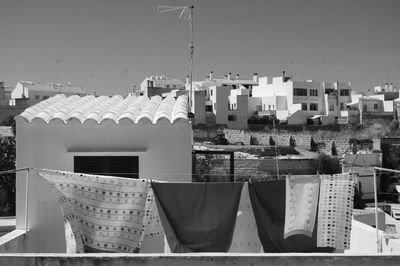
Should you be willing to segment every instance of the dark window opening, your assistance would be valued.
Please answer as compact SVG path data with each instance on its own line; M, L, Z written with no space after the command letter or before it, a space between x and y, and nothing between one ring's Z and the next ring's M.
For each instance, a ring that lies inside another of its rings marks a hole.
M212 105L205 105L205 111L208 112L212 112L213 110L212 109Z
M295 88L293 90L293 96L307 96L307 89Z
M100 175L109 175L130 178L139 178L139 156L74 156L74 172L81 173Z

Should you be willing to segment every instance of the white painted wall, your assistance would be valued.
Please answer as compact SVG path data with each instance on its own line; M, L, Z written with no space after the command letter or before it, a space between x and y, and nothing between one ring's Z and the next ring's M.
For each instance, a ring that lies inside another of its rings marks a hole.
M191 182L191 167L192 133L190 124L162 125L116 125L112 123L96 124L48 124L35 123L29 124L21 120L17 120L17 168L27 167L42 168L70 171L74 170L73 160L75 155L105 155L109 156L118 155L138 155L140 178L181 182ZM58 204L47 183L36 175L30 174L28 223L31 231L27 240L27 252L65 252L64 231L63 218ZM25 223L25 174L20 172L17 176L17 204L16 209L17 229L24 229ZM83 152L68 152L72 149L79 149Z

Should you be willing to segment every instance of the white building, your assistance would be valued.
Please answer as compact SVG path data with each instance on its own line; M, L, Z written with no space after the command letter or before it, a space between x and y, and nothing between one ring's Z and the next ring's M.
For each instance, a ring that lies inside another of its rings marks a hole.
M165 75L152 75L152 76L145 78L140 85L140 90L141 94L146 96L151 97L155 95L160 95L160 97L163 93L167 93L173 90L181 90L185 89L185 84L180 80L175 78L171 78Z
M16 105L16 102L20 100L29 106L33 105L49 98L55 95L59 94L63 94L67 96L76 95L82 96L87 95L82 89L82 87L75 86L71 84L44 83L25 81L19 81L11 93L11 105Z
M125 98L118 96L109 97L105 96L96 97L91 95L83 97L75 96L67 97L61 94L50 98L26 110L16 118L17 135L16 160L17 168L29 168L62 170L74 172L93 173L93 171L110 175L179 182L191 182L192 160L191 156L192 144L192 130L187 118L187 96L161 98L160 96L155 96L150 99L146 96L129 96ZM47 183L31 173L29 177L28 226L31 232L27 240L27 252L64 252L65 248L63 216L56 200ZM17 204L16 229L25 229L25 192L26 184L25 173L18 173L17 177L16 200Z
M261 111L267 110L271 106L271 110L282 111L278 109L287 108L287 118L288 124L305 124L308 119L318 118L322 119L322 123L333 123L335 119L340 118L340 110L346 110L346 104L351 102L351 88L350 83L339 83L319 82L310 80L304 81L296 81L284 75L280 77L275 77L271 79L270 77L263 77L259 78L259 85L253 87L252 93L252 97L258 97L260 98L280 96L286 98L286 104L282 103L285 100L280 99L281 105L261 104ZM284 120L284 113L282 112L279 118ZM267 99L263 100L268 102Z
M237 74L234 78L230 73L223 78L215 78L213 72L210 72L210 75L204 81L193 81L193 98L192 111L195 115L194 123L197 124L226 125L231 128L243 129L247 128L247 120L251 111L251 104L249 101L253 86L258 85L258 76L255 72L252 79L241 79ZM188 91L191 88L187 82L186 87Z

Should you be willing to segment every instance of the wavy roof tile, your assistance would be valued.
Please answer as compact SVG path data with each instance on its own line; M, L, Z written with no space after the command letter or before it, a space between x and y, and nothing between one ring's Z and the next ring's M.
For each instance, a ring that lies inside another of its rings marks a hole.
M149 99L147 96L128 96L125 98L119 95L111 97L105 96L96 97L92 95L82 97L75 95L68 97L62 94L57 95L26 109L23 113L16 117L17 120L22 120L29 123L43 123L47 124L56 123L64 123L62 124L74 123L87 124L85 123L97 124L101 124L106 121L117 124L158 124L187 122L188 108L188 96L182 95L176 99L171 95L163 99L159 96L155 96Z

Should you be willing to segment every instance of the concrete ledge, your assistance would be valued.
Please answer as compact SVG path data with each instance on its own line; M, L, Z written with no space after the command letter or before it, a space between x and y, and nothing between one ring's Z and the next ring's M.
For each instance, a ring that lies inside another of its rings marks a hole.
M26 251L26 234L25 230L15 230L11 232L6 234L1 237L0 238L0 253L15 252L21 252L21 253ZM4 265L1 263L0 261L0 265Z
M287 265L306 265L310 266L319 265L337 266L356 265L370 266L375 265L382 265L389 266L400 265L400 255L348 255L326 254L300 254L294 253L278 254L244 254L208 253L184 254L117 254L100 253L96 254L75 254L71 255L63 254L0 254L0 265L61 265L65 266L82 265L111 265L115 266L130 265L162 266L177 265L189 265L193 266L208 265L269 265L274 266Z

